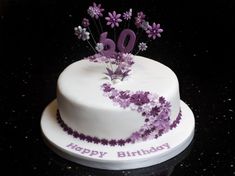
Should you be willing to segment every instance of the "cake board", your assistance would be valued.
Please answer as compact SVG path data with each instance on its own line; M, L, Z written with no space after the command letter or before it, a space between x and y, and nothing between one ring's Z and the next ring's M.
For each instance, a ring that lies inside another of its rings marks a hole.
M67 134L59 125L56 118L57 104L57 100L54 100L46 107L42 114L41 125L42 134L47 145L56 153L60 156L66 159L85 166L101 169L114 170L120 170L142 168L158 164L170 159L182 152L192 141L194 134L195 121L193 113L187 105L182 100L180 103L182 114L182 118L177 127L159 137L159 138L133 144L127 144L123 146L108 146L86 142Z

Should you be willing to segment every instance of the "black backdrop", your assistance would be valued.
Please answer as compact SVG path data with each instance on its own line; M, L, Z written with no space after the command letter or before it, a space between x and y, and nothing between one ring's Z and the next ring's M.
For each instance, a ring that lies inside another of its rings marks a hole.
M178 162L162 165L163 171L157 173L158 168L145 169L136 171L129 171L111 172L117 175L202 175L235 175L235 157L232 142L234 136L234 110L232 106L232 88L234 71L232 62L234 49L234 2L226 0L222 1L170 1L148 0L128 1L121 0L119 1L99 1L107 9L119 11L124 11L130 7L136 10L143 10L152 21L160 22L164 30L162 38L151 44L150 48L142 55L159 61L168 66L177 74L180 84L181 98L193 109L196 120L196 131L194 141L186 157ZM62 159L50 151L43 143L40 131L40 116L43 109L51 100L55 98L56 81L60 72L68 65L77 60L92 53L84 43L78 41L73 33L73 27L79 25L83 17L87 15L85 10L93 1L62 1L50 0L46 1L12 0L2 0L0 4L0 91L0 110L1 114L0 121L0 145L1 159L5 165L0 165L10 173L14 172L19 174L28 173L35 175L110 175L111 173L83 167Z

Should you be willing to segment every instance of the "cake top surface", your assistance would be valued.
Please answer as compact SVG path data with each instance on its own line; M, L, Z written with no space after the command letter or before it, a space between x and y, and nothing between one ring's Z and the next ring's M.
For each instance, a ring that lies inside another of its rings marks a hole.
M115 106L108 100L102 93L101 89L101 85L105 83L109 83L117 89L122 90L138 91L139 90L147 90L149 91L165 97L171 96L178 88L178 81L176 76L172 70L166 66L160 63L144 57L139 56L135 56L134 59L135 63L132 67L130 74L126 81L120 81L114 84L103 73L105 67L106 66L102 64L92 63L87 60L78 61L72 64L65 69L61 74L58 80L58 86L61 94L65 95L68 98L73 102L76 103L82 102L83 105L93 107L108 109L113 109Z

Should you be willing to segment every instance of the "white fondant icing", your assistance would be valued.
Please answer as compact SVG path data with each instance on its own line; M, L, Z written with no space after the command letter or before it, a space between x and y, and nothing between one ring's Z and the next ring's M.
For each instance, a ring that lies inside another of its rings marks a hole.
M67 125L81 133L92 136L109 139L124 139L130 136L134 132L140 129L140 128L144 123L144 118L138 113L128 108L124 109L114 105L110 99L104 96L101 87L102 84L107 82L112 83L107 79L106 79L104 74L105 70L105 64L95 63L86 60L82 60L74 63L67 67L61 74L58 80L57 91L57 99L60 112L62 118ZM164 96L171 104L171 111L170 122L174 121L178 114L180 109L180 101L178 81L176 76L172 70L161 63L139 56L135 56L134 59L135 64L132 67L131 74L126 81L119 82L111 85L117 89L122 90L140 91L140 90L158 94L160 96Z

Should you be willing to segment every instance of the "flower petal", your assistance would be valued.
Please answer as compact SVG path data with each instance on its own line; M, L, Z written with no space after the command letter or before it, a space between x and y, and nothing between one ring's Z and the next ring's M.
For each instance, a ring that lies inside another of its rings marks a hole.
M117 13L116 18L120 18L121 16L121 14L118 14Z
M157 35L160 39L161 35L159 32Z

